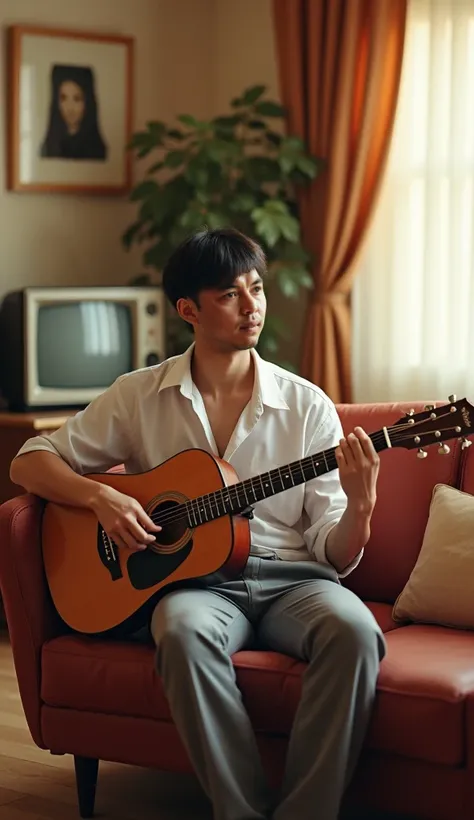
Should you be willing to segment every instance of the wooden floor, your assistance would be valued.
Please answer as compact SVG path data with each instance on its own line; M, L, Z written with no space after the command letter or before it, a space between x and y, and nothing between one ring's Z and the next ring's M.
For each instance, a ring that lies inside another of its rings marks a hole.
M69 756L56 757L37 748L31 739L19 696L8 637L0 633L0 820L78 820L73 761ZM100 763L95 816L100 820L211 820L212 814L208 803L194 778L160 773L136 767L105 763Z

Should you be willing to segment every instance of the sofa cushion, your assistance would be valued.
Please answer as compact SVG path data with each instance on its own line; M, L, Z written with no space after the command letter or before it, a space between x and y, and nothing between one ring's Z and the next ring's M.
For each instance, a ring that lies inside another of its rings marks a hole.
M445 765L456 766L464 762L467 741L465 723L466 698L474 692L474 633L431 625L409 625L391 631L386 635L387 653L381 664L375 707L367 741L370 748Z
M367 742L370 748L447 765L460 765L463 759L465 740L463 726L464 700L466 693L474 691L474 634L432 626L409 626L391 629L386 634L388 652L381 665L376 704ZM43 646L41 698L48 706L69 708L83 711L170 721L171 717L159 678L154 668L154 649L152 645L99 640L80 636L62 636L48 642ZM304 663L279 653L255 651L241 651L232 656L239 686L256 731L282 735L289 733L300 696ZM390 609L387 604L372 607L380 615Z
M434 490L422 546L417 562L404 588L395 602L393 614L396 621L404 622L411 621L474 629L474 604L473 587L474 567L474 496L446 485L436 485Z

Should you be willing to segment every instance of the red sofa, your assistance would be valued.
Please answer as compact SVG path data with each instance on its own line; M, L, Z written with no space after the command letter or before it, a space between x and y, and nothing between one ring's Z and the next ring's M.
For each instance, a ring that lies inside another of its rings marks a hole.
M447 483L474 493L474 448L463 450L453 441L449 455L439 456L433 446L427 459L417 459L415 450L394 449L383 453L371 538L360 566L344 581L372 610L386 634L388 652L381 665L376 705L358 770L346 797L347 806L362 810L362 816L387 812L429 820L470 820L474 817L474 633L435 626L413 625L399 626L392 621L392 604L408 578L420 550L434 484ZM31 495L22 495L0 506L0 582L22 702L33 740L41 749L74 755L81 817L92 816L98 759L175 771L190 771L190 765L173 724L154 664L152 646L85 637L68 633L52 608L44 579L40 543L40 529L43 501ZM234 656L237 678L254 725L264 760L278 779L283 766L288 735L300 693L304 663L280 654L260 651L241 651ZM359 423L369 432L398 421L410 405L346 405L338 408L346 432Z

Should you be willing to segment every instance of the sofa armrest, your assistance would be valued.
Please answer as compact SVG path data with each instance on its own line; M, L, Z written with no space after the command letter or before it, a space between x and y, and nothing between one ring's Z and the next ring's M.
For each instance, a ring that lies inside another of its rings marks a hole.
M43 644L50 639L65 632L65 627L55 610L50 597L44 573L41 544L41 524L44 502L33 494L26 494L11 499L0 506L0 586L21 699L32 738L39 747L46 748L42 740L40 715L41 653Z

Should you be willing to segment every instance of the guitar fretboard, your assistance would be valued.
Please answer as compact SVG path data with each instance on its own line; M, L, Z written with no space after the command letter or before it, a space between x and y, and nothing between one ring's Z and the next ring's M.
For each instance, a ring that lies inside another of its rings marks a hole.
M337 461L334 446L333 448L291 463L221 489L188 501L184 505L189 526L193 528L228 514L239 514L255 503L311 480L337 468ZM386 449L388 444L379 431L370 436L377 451Z

